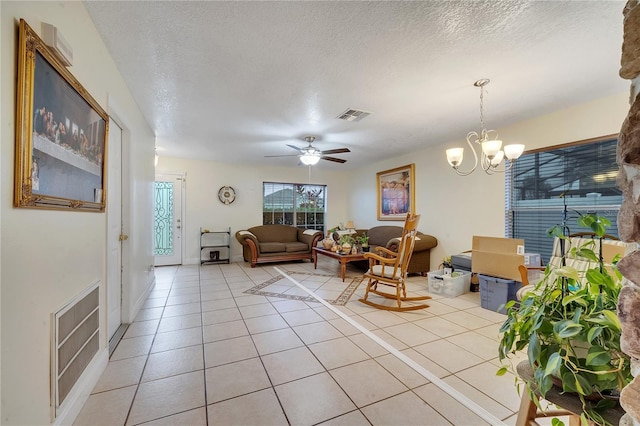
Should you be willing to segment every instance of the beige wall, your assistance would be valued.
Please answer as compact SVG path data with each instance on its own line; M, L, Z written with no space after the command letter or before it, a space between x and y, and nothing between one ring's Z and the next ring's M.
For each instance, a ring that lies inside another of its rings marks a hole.
M427 148L413 154L376 163L353 173L351 181L349 209L357 227L368 227L387 224L399 224L399 222L378 222L375 215L376 207L375 188L376 172L414 163L416 172L416 211L422 215L419 230L437 237L439 244L432 252L431 265L438 265L445 256L471 249L472 235L504 236L505 222L504 199L505 195L504 174L487 175L479 169L467 177L458 176L446 162L445 149L466 144L465 137L467 132L475 129L460 129L460 140ZM571 142L618 133L628 110L628 93L624 92L518 123L503 129L497 129L504 142L523 143L530 149ZM466 146L465 162L473 159ZM467 163L462 168L470 168Z
M50 315L92 283L101 280L104 297L106 257L106 213L13 209L13 189L16 75L17 63L17 25L21 17L39 34L42 20L57 26L74 50L74 63L70 70L102 107L109 112L111 105L117 105L119 115L127 118L129 148L131 159L128 171L131 181L130 200L148 199L146 203L129 212L131 243L135 254L128 262L127 289L130 300L138 298L151 283L147 270L153 261L149 244L152 238L151 217L154 136L137 108L81 2L21 2L1 1L0 5L1 15L1 41L0 103L3 114L0 132L0 214L2 218L0 229L1 263L0 290L2 295L0 315L2 343L1 352L2 424L48 424L50 420ZM103 326L101 332L102 348L106 346L106 333ZM106 311L105 300L102 296L101 311L104 320Z
M327 216L327 225L334 226L349 219L347 212L348 206L348 174L344 172L328 172L320 167L313 167L310 175L307 167L278 168L272 167L249 167L204 161L179 159L161 156L157 168L158 173L169 171L187 173L185 197L186 207L184 242L185 250L183 254L184 263L197 263L199 251L199 227L215 230L231 227L232 233L231 248L233 261L242 261L241 247L234 237L235 231L262 224L262 181L322 184L328 186L328 205L331 206ZM236 192L236 200L230 205L224 205L217 199L217 191L222 186L232 186Z

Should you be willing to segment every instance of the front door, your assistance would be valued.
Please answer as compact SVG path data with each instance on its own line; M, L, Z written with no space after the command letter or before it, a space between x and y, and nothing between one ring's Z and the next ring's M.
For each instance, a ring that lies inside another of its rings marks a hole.
M182 174L157 174L155 183L154 198L155 209L154 210L154 239L155 261L155 266L178 265L182 264L182 231L183 227L182 212L182 190L184 179Z

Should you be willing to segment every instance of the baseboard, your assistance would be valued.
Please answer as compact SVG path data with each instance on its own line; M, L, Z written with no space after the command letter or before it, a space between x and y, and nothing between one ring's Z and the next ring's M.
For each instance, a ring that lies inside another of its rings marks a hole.
M53 422L54 425L70 425L74 422L106 368L109 356L107 347L97 354L94 359L87 367L72 390L67 397L62 405L58 410L57 416Z

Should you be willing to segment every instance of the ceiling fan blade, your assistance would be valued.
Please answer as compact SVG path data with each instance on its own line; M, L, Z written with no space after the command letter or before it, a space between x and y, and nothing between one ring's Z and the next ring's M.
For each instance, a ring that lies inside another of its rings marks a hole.
M347 160L342 159L334 157L330 157L322 155L321 159L330 161L338 163L345 163Z
M301 152L301 148L298 147L293 145L286 144L286 146L287 146L296 150L300 152Z
M323 154L332 154L345 153L352 152L347 148L341 148L339 149L325 150L324 149Z
M293 154L289 155L270 155L264 156L265 158L282 157L290 157L299 156L299 154Z

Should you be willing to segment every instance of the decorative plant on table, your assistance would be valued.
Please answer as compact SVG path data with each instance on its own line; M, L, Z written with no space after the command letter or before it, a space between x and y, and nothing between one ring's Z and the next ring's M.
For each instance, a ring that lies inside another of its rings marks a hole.
M355 238L357 242L362 248L364 252L368 252L369 250L369 245L368 243L369 239L369 238L366 233L366 232L359 236L356 236Z
M606 397L617 395L622 388L632 380L629 357L620 350L621 327L616 312L622 277L616 268L617 258L608 266L602 259L602 239L610 222L606 218L593 215L581 215L578 219L578 224L591 229L597 238L583 246L570 248L567 254L588 260L593 267L585 271L579 271L569 266L556 267L547 266L544 276L533 291L526 293L519 304L513 301L507 303L507 318L500 330L502 336L499 346L499 359L503 360L511 355L526 348L529 362L534 372L533 383L525 383L528 393L535 389L543 398L553 385L561 384L563 391L577 394L583 405L582 422L589 420L599 424L607 424L599 412L616 404L615 400ZM566 227L560 226L548 230L549 234L566 240ZM498 375L505 374L508 368L504 366L498 370ZM595 244L600 244L599 257L594 253ZM594 397L603 397L597 402L588 402Z
M339 240L339 244L342 248L342 250L346 252L350 252L351 247L355 244L355 239L350 235L342 235Z

